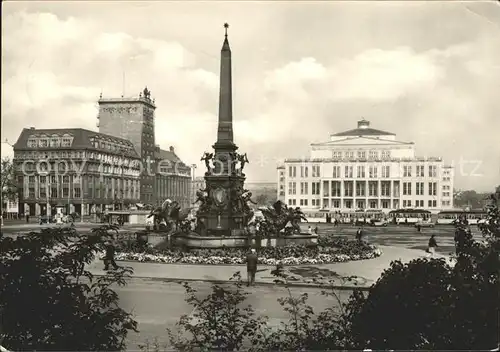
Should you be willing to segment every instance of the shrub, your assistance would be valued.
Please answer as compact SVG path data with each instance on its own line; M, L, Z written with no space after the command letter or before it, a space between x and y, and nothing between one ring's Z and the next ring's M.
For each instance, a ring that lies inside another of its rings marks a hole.
M56 351L125 350L125 340L129 330L137 331L137 322L132 319L131 315L118 306L118 296L111 286L125 284L132 271L128 268L122 268L96 279L85 269L85 265L93 261L97 252L103 250L103 243L115 228L110 226L94 229L92 236L80 235L70 228L47 229L14 239L1 237L0 242L0 328L2 344L12 350L51 350Z
M497 206L493 204L489 210L489 218L487 224L482 229L485 239L482 243L473 240L464 223L458 223L456 228L457 250L456 264L451 266L441 259L419 259L406 264L399 262L393 262L390 267L372 287L366 298L359 292L350 300L345 317L354 348L389 349L430 349L452 350L459 349L476 350L493 349L498 343L498 317L500 312L498 294L500 286L499 275L499 256L498 246L500 219Z
M247 347L255 344L261 337L260 332L265 323L265 318L255 316L255 311L251 306L241 307L248 294L243 291L240 273L236 273L231 279L233 284L228 287L224 287L216 284L212 286L212 293L204 298L199 300L196 291L187 283L182 284L186 290L186 302L193 306L195 310L191 317L184 314L176 325L180 331L175 335L170 329L168 332L172 346L181 351L215 350L220 351L240 351L246 343Z

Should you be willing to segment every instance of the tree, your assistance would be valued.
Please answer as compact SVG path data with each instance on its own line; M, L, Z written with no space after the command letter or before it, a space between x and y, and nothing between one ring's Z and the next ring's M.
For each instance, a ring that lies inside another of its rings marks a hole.
M352 342L352 348L393 349L402 349L452 350L459 349L476 350L493 349L498 343L498 317L500 313L500 303L498 299L500 266L499 259L500 218L496 202L492 202L488 210L489 218L486 225L481 227L484 238L484 242L474 241L465 223L458 223L456 229L457 250L456 263L453 267L442 259L419 259L403 265L400 261L392 262L390 267L370 289L367 298L358 292L348 304L346 317Z
M130 268L121 268L96 279L85 269L85 265L94 260L97 252L102 250L104 241L110 238L115 227L108 226L93 230L92 235L81 235L69 228L45 229L38 233L31 233L27 236L20 236L15 239L6 237L0 238L0 334L0 343L11 350L51 350L56 351L125 350L124 340L130 330L137 331L137 322L133 320L131 314L118 307L118 297L111 285L124 285L132 272Z
M10 158L6 157L1 159L1 198L2 210L3 212L4 203L8 200L15 200L17 192L17 187L15 181L13 164Z

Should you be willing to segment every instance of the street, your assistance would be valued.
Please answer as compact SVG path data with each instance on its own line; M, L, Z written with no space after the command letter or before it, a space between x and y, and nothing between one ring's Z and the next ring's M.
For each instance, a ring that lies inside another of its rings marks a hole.
M159 280L131 279L126 287L116 288L120 299L120 306L126 310L132 312L139 323L140 333L133 333L129 335L128 350L137 350L139 344L144 344L147 340L151 342L156 338L161 345L168 343L166 328L175 329L175 324L183 314L190 314L194 309L185 302L185 290L180 284ZM272 325L276 325L283 321L287 321L289 316L282 308L276 300L280 297L284 297L289 294L285 287L259 286L248 288L244 289L250 293L245 304L251 304L257 314L269 316L269 321ZM321 295L321 290L316 288L302 288L292 287L291 291L293 295L297 296L305 292L309 295L309 303L314 309L316 313L336 303L335 299ZM191 286L198 290L202 298L211 292L211 283L192 282ZM349 297L350 291L338 291L339 296L344 300Z

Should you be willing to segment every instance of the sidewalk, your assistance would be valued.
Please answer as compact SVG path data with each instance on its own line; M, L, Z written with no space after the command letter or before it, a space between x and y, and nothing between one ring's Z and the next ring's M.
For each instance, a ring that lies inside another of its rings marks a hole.
M389 267L390 263L395 260L400 260L405 263L418 258L423 258L428 255L424 251L390 246L379 246L383 253L380 257L373 259L330 264L296 266L286 267L287 270L310 268L344 276L357 276L356 285L347 283L343 284L339 281L338 288L351 289L355 287L368 288L379 278L382 272ZM133 262L118 262L119 265L132 267L134 271L133 277L170 281L192 281L225 282L235 273L239 271L246 281L246 265L203 265L181 264L164 264ZM275 267L260 265L256 277L256 284L267 285L275 285L274 281L276 278L270 273ZM313 282L312 277L299 277L298 280L289 282L292 286L320 286L319 282ZM94 275L103 275L103 261L96 260L86 268ZM445 256L436 254L434 258L448 258Z

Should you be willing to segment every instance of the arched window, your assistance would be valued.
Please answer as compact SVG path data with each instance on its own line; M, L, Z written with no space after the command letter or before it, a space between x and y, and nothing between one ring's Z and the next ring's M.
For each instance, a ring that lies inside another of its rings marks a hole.
M67 133L65 133L62 137L61 147L71 147L73 140L73 136Z
M47 135L42 134L39 138L39 147L44 148L50 147L49 146L49 139Z
M28 139L28 143L27 144L29 148L36 148L38 145L38 140L36 136L32 135L30 135Z
M50 138L50 147L55 148L60 147L61 143L61 139L60 139L59 135L55 134L52 134Z

